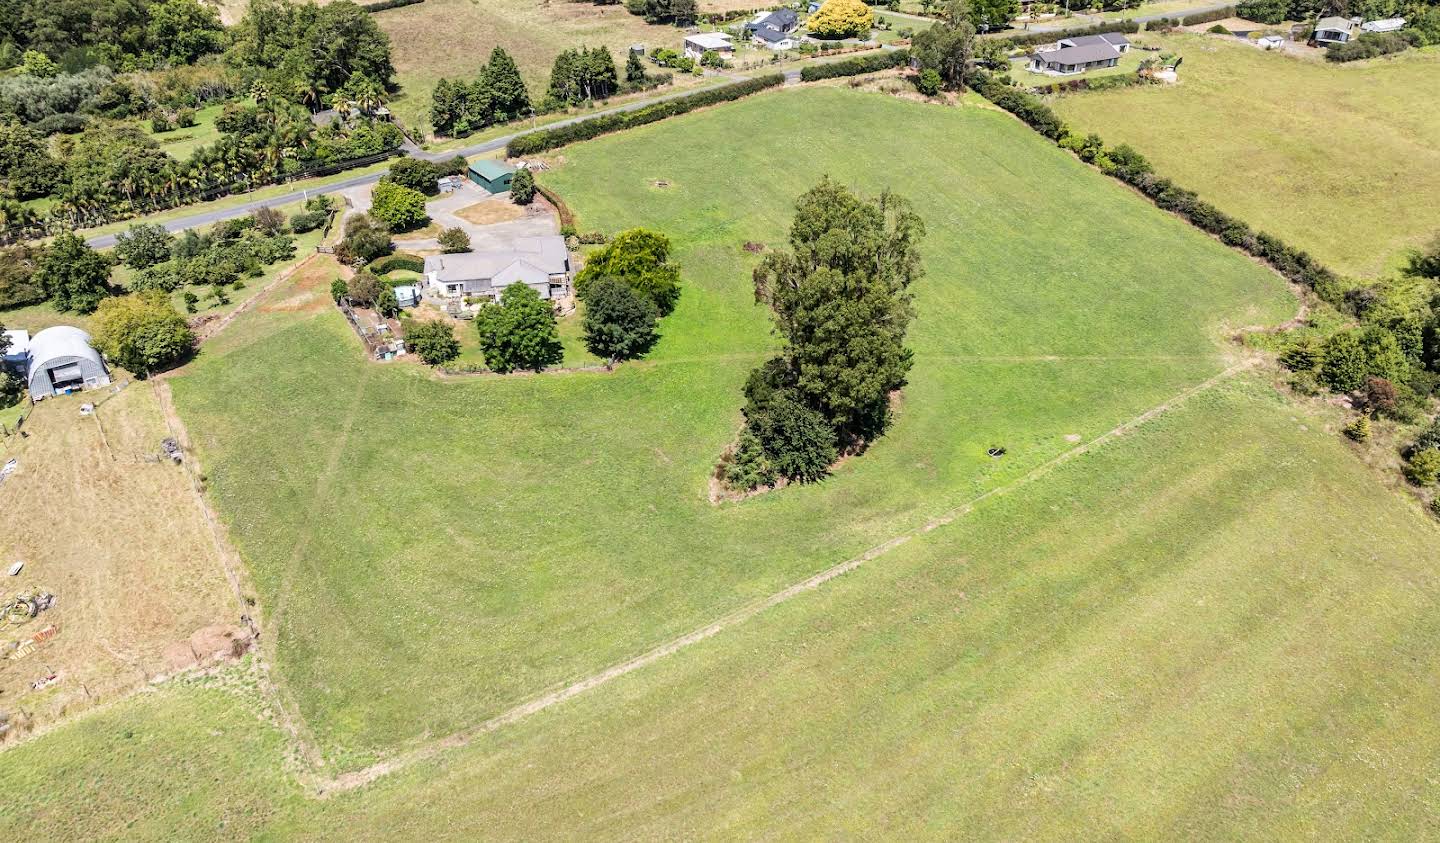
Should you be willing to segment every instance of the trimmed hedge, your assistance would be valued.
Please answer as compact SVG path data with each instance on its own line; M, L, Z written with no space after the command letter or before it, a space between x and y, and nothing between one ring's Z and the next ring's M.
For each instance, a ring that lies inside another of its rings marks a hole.
M368 265L369 271L376 275L382 275L394 270L406 270L418 273L424 273L424 257L407 253L395 253L379 258Z
M1107 23L1084 27L1046 32L1034 32L1017 35L1005 39L1017 47L1029 46L1054 42L1063 38L1119 32L1129 34L1138 33L1141 28L1139 23L1127 20Z
M972 72L966 83L987 99L1016 116L1046 137L1072 150L1107 174L1130 185L1152 200L1158 207L1178 214L1199 228L1218 237L1225 243L1264 261L1289 280L1312 289L1319 297L1343 312L1354 313L1354 306L1345 300L1340 277L1309 254L1285 243L1275 236L1254 230L1246 223L1225 213L1199 198L1195 192L1180 187L1167 178L1155 174L1151 165L1140 153L1125 145L1106 150L1097 136L1089 136L1084 143L1067 142L1070 132L1057 115L1035 96L998 82L982 71Z
M1069 92L1090 91L1096 91L1133 86L1148 83L1137 74L1121 74L1090 79L1076 79L1035 86L1033 90L1041 94L1061 94Z
M360 4L361 9L368 13L372 13L380 11L412 5L424 2L424 0L378 0L378 2Z
M905 65L911 60L909 50L899 49L824 64L807 66L801 69L801 82L809 82L832 78L854 76L891 69Z
M741 98L766 89L783 85L784 74L775 73L679 97L632 110L601 115L559 127L534 131L512 139L507 146L506 155L511 158L524 157L607 134L659 121L686 113L696 109Z
M1179 19L1181 25L1190 26L1217 21L1235 16L1237 10L1235 6L1227 6L1222 8L1183 17Z

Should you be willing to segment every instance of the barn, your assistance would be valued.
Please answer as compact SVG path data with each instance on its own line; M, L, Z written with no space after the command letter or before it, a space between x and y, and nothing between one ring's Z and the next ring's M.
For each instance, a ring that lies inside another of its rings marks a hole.
M46 328L32 336L29 341L28 354L29 358L26 378L31 400L36 401L50 396L108 385L111 380L99 353L92 347L89 334L78 328L64 325Z
M492 194L498 194L508 192L516 169L502 162L488 159L480 159L471 163L468 168L468 175L470 180Z

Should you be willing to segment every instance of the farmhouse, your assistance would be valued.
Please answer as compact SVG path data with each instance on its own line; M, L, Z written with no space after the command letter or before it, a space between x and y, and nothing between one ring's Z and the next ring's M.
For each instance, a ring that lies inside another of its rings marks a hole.
M1356 36L1355 30L1361 23L1361 18L1347 18L1335 16L1319 18L1312 35L1312 40L1319 46L1326 46L1330 44L1344 44Z
M467 173L470 180L491 194L505 193L509 190L516 169L503 162L487 159L480 159L471 163L468 168Z
M546 300L562 297L570 281L570 263L568 250L562 237L552 236L518 238L511 249L504 250L435 255L425 258L424 269L428 291L442 300L475 299L497 300L505 287L517 282L527 284Z
M767 26L756 31L752 40L756 43L775 51L782 51L795 48L797 42L791 35L780 30Z
M732 36L724 33L712 32L687 36L683 43L683 52L685 56L697 61L701 60L706 52L713 51L719 54L723 58L728 59L733 58L734 52L732 41Z
M31 400L36 401L51 396L108 385L111 379L100 355L90 344L90 335L78 328L64 325L47 328L30 337L25 352L25 377Z
M1051 75L1071 75L1098 68L1115 67L1123 54L1129 50L1130 42L1120 33L1106 33L1098 35L1092 35L1061 39L1054 44L1038 47L1032 55L1029 69L1033 72Z
M761 12L743 26L742 31L756 43L774 50L783 50L792 49L796 43L793 35L799 24L799 17L794 10L786 8L774 11Z

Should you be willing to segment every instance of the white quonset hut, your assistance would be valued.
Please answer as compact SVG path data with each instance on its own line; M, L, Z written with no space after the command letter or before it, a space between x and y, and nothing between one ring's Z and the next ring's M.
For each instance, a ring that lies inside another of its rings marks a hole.
M31 400L37 401L50 396L104 386L110 383L108 372L100 355L91 345L90 337L84 330L71 326L54 326L41 331L30 337L28 352L29 357L26 378Z

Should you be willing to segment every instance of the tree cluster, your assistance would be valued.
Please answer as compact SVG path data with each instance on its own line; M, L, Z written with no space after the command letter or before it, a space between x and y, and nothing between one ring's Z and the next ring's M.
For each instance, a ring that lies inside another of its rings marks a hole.
M562 105L574 105L588 100L605 99L615 94L620 86L616 65L608 47L601 46L594 48L567 49L561 52L554 61L547 92L547 104L551 106Z
M767 474L807 483L824 477L839 453L860 449L884 432L890 420L890 395L904 385L912 355L903 342L914 313L910 285L924 272L918 250L925 226L904 199L888 193L864 200L828 177L799 198L789 240L790 250L768 254L754 272L756 298L769 306L784 344L781 354L753 371L745 387L746 430L759 449L742 440L722 466L723 479L733 488L744 489L748 478Z
M48 0L39 3L8 0L0 4L0 18L6 25L0 29L0 67L9 68L20 64L26 74L48 78L101 63L119 71L190 63L205 55L221 51L226 38L216 8L194 0Z
M467 135L491 125L502 123L521 117L531 111L530 96L513 59L501 47L496 47L476 79L468 84L461 80L440 79L432 95L431 122L436 133L452 136Z
M439 365L455 359L459 355L460 345L449 322L441 320L411 321L407 326L405 332L405 342L408 350L418 355L423 362L429 365Z
M395 87L389 40L370 14L349 0L319 5L281 0L252 0L243 18L230 30L231 44L225 55L225 62L241 74L243 88L259 81L272 95L320 110L348 85L355 91L357 78L365 80L369 89L387 92Z
M606 278L621 282L651 303L660 317L673 311L680 294L680 266L670 261L671 242L665 235L645 229L638 228L622 232L608 244L592 253L575 280L576 296L588 304L592 286Z
M183 360L194 347L195 337L185 320L174 308L166 294L157 290L108 298L101 302L94 316L94 338L96 347L112 362L143 378Z
M650 23L669 23L682 27L693 26L698 16L698 0L624 0L627 10L636 15L642 16Z

